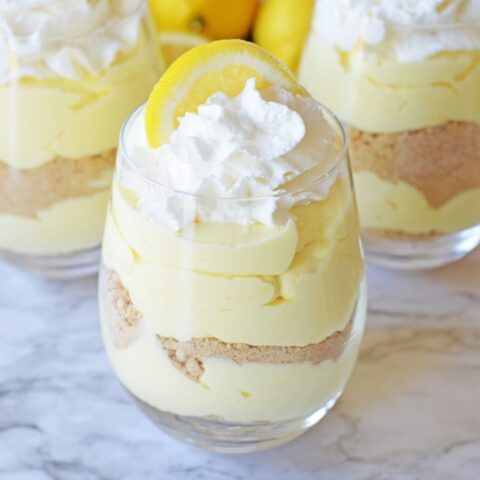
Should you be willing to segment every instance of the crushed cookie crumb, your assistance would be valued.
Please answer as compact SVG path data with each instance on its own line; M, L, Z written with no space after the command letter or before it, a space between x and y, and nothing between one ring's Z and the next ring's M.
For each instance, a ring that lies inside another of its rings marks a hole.
M227 343L212 337L195 338L185 342L179 341L174 338L157 335L158 340L173 365L191 380L200 383L205 370L203 361L208 358L221 358L232 361L240 365L247 363L288 364L309 362L317 364L327 360L336 361L342 354L351 332L353 322L349 322L347 326L341 331L336 332L321 342L301 347L293 346L257 346L240 343ZM109 317L111 317L110 326L116 348L125 348L135 341L136 335L136 329L142 318L141 314L132 303L129 293L122 283L117 273L112 271L107 271L107 295L110 308ZM241 394L248 399L248 391Z
M57 158L36 168L20 170L0 161L0 214L11 214L34 219L40 211L47 209L57 203L66 199L92 195L102 191L105 187L100 188L94 184L106 174L113 171L115 160L116 150L112 149L103 153L78 159Z
M198 383L204 371L203 362L206 358L221 358L230 360L240 365L247 363L289 364L309 362L317 364L327 360L337 361L343 351L350 334L352 326L351 321L343 331L336 332L321 342L302 347L290 346L257 346L239 343L225 343L214 337L195 338L186 342L182 342L170 337L164 337L157 335L158 340L166 351L173 365L178 368L187 376Z
M421 192L432 208L440 208L456 196L470 190L480 188L480 125L473 122L451 121L439 126L390 134L378 134L366 132L351 128L349 132L349 145L353 171L371 171L384 180L395 183L404 182Z
M142 318L141 314L132 303L128 290L124 287L118 274L111 270L106 271L107 299L107 306L108 312L107 317L111 334L113 339L113 343L116 348L123 349L131 345L136 339L137 328Z

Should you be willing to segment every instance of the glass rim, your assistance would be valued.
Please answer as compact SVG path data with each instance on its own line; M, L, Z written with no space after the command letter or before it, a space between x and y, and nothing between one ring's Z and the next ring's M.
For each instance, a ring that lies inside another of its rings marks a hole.
M147 6L143 0L137 0L136 5L123 16L114 20L113 22L106 24L100 26L83 33L47 36L46 42L53 42L86 37L90 35L96 35L100 34L108 28L110 27L119 25L130 20L129 16L133 15L133 14L142 12L146 15L147 11ZM31 41L36 33L34 32L28 35L15 35L14 38L16 42L20 42ZM50 0L50 3L59 2L62 0Z
M463 28L467 28L476 27L480 26L480 17L476 18L463 21L458 20L453 22L434 25L423 24L413 23L407 23L399 21L388 19L381 19L388 24L396 28L408 29L422 31L434 31L453 30ZM338 5L338 8L344 13L348 14L350 11L347 6L343 5ZM362 15L363 18L367 15Z
M313 187L327 180L337 173L337 171L342 163L347 160L348 151L348 146L346 130L343 124L333 111L321 103L315 100L316 105L333 125L331 126L337 131L341 144L340 152L336 156L333 164L329 169L312 180L292 190L279 190L270 194L247 197L222 197L198 194L180 190L164 184L146 174L136 165L126 147L126 132L136 119L138 115L142 113L146 105L146 101L132 111L125 121L121 129L120 135L119 148L122 157L134 173L138 177L157 188L164 190L172 194L193 199L226 202L253 202L272 199L279 199L304 192ZM117 172L120 166L118 161L116 166ZM351 169L347 161L347 168Z

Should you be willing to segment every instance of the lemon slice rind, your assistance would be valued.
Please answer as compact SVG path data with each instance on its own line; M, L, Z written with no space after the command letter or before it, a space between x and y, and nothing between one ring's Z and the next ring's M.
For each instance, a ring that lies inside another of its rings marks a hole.
M292 72L276 58L258 46L242 40L223 40L196 47L187 52L174 62L156 84L147 102L145 123L148 142L153 149L169 141L171 134L178 124L178 119L188 112L195 112L214 92L223 92L231 96L237 95L243 90L246 80L255 76L259 90L272 85L278 85L294 93L306 95L305 91L297 82Z

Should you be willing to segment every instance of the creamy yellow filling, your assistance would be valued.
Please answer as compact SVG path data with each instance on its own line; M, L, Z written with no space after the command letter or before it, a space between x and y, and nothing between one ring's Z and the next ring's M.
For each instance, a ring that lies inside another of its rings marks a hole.
M48 255L65 254L95 247L99 245L101 241L105 217L105 207L108 201L109 194L107 188L105 190L88 197L71 198L57 203L45 210L38 212L36 218L31 218L13 215L0 215L0 248L19 254L40 255Z
M355 181L356 189L359 200L358 204L361 223L363 228L382 230L389 230L414 234L443 233L449 233L469 228L478 224L480 216L480 189L473 189L456 196L440 208L432 208L420 192L411 186L403 182L395 184L381 179L372 172L364 171L355 173Z
M215 238L213 244L187 240L142 217L119 189L114 185L113 206L110 211L104 241L104 264L118 272L135 305L143 314L145 323L152 332L184 340L194 337L215 337L227 343L234 342L256 345L306 345L319 342L347 325L354 307L362 274L362 263L354 205L345 180L339 179L326 200L294 208L295 219L285 227L275 228L244 227L243 235L234 240L230 234L232 226L205 224L200 229L202 239Z
M315 97L331 108L347 123L363 131L377 133L394 133L441 125L449 121L467 121L480 124L480 52L444 52L418 62L401 62L366 51L359 47L350 52L342 51L325 41L318 35L312 34L308 40L300 70L300 79ZM371 172L357 172L355 179L361 223L364 228L391 230L413 234L454 232L477 224L479 218L480 190L467 191L457 196L440 208L431 208L420 191L405 183L394 183L382 180Z
M113 190L113 214L128 244L146 261L156 263L164 266L222 275L275 275L281 273L287 269L294 257L297 243L297 231L293 222L289 222L285 227L273 229L260 225L250 227L228 224L201 224L195 225L178 235L139 215L136 209L135 195L127 190L120 192L118 185L114 183Z
M312 34L307 43L299 72L300 81L320 101L326 104L343 120L361 130L377 133L388 133L419 129L442 124L450 120L472 121L480 124L480 52L444 52L419 62L401 62L368 52L359 47L350 52L342 51L325 41L318 34Z
M143 314L132 343L122 348L115 347L110 324L116 318L106 318L112 308L107 306L108 296L101 294L102 330L110 360L121 382L138 398L161 411L200 417L210 416L236 422L279 421L306 416L338 396L344 388L355 362L362 334L365 309L365 293L362 289L363 263L358 237L358 227L354 203L347 178L339 178L324 201L298 206L292 210L293 218L286 226L277 228L203 223L177 233L166 230L139 214L133 192L114 184L112 202L108 215L103 247L103 263L118 273L134 305ZM215 337L226 343L246 343L252 345L304 346L324 340L335 332L345 328L352 317L358 299L360 301L352 330L340 358L315 364L308 362L294 364L248 363L240 365L229 359L215 358L202 359L204 372L198 384L173 365L157 338L157 334L187 341L194 337Z
M341 357L335 362L329 360L316 365L310 363L282 365L268 364L250 364L240 365L228 360L211 358L204 361L205 372L200 383L194 382L173 366L160 344L150 332L143 330L135 343L126 349L118 349L113 346L104 315L105 309L101 308L103 333L108 354L115 371L122 384L139 399L162 411L183 415L202 417L211 416L233 422L276 421L300 418L313 412L341 393L352 371L358 351L363 322L358 323L351 341Z
M29 169L37 167L57 157L80 158L100 153L116 147L121 126L132 109L144 101L158 77L157 58L148 43L146 31L142 30L136 48L130 52L122 54L110 68L98 76L86 76L78 80L72 80L60 78L46 79L26 78L0 86L0 160L18 169Z
M17 169L34 169L58 157L80 159L108 151L116 147L121 126L131 110L145 100L159 75L156 54L147 40L147 32L142 28L136 48L131 51L120 54L113 65L99 76L86 76L78 80L58 78L46 79L25 78L13 83L0 86L0 160ZM60 201L50 208L38 212L35 219L13 215L0 215L0 248L23 254L48 255L68 253L100 245L111 178L111 173L90 182L105 190L88 197L76 197ZM55 188L55 183L63 179L53 177L48 188Z

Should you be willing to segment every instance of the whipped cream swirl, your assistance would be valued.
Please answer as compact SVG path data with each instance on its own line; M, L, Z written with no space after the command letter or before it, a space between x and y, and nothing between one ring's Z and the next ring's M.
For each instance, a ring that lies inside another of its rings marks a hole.
M317 0L314 21L314 31L322 35L325 39L346 51L351 51L361 42L371 46L385 46L389 52L393 52L399 61L420 61L440 52L466 50L480 50L480 0Z
M336 177L332 172L338 161L339 152L338 132L329 122L314 99L294 95L279 87L271 87L261 92L257 90L254 79L250 79L238 97L230 97L222 93L216 93L194 113L187 113L180 121L178 128L172 133L170 142L157 149L151 149L147 144L144 131L143 116L139 115L128 132L126 143L132 146L129 156L144 176L168 188L160 188L134 174L126 175L121 181L137 192L140 213L176 232L193 221L247 224L260 223L271 226L285 224L291 216L289 211L296 204L325 199ZM328 173L320 182L315 181ZM185 192L196 197L178 193Z
M55 77L78 78L87 72L97 74L111 65L119 52L130 50L137 43L141 19L145 13L145 6L143 0L0 0L0 79L2 83L24 77L48 78Z

